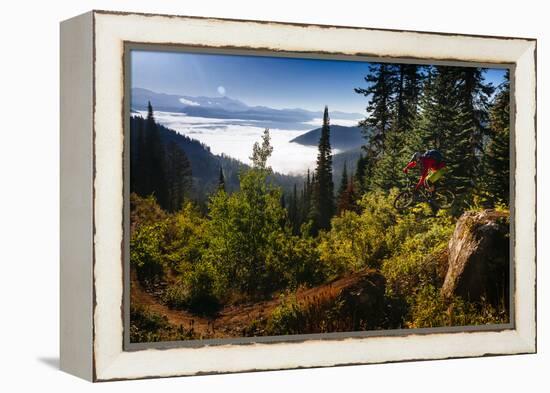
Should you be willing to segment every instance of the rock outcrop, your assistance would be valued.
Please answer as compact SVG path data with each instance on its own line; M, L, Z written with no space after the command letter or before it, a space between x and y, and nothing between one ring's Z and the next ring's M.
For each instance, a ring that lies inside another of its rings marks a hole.
M448 270L441 290L443 297L459 296L466 300L477 301L483 298L496 306L502 299L508 306L510 269L509 234L509 213L492 210L486 210L479 212L466 212L459 219L448 246Z

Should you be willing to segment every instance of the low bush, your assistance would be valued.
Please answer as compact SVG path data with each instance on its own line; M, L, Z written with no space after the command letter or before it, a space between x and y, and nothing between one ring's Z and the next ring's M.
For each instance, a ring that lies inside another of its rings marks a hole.
M210 314L214 313L219 309L224 292L222 283L219 274L216 270L213 265L208 262L199 262L194 264L192 269L182 273L176 282L169 285L164 293L163 300L170 306L174 308L185 309L189 309L198 314Z
M398 218L398 213L392 205L396 192L395 190L388 195L380 191L375 191L365 194L359 204L361 213L347 211L332 220L332 227L329 232L321 236L321 240L319 246L320 260L331 276L337 276L346 272L355 271L368 266L373 267L379 266L380 260L390 253L392 248L388 248L387 231L394 226Z
M164 232L163 245L163 254L168 266L175 272L188 270L194 264L200 261L208 244L205 234L206 220L200 213L197 207L190 203L186 203L182 209L170 215L166 221L166 227Z
M192 329L186 329L182 326L175 326L169 323L167 317L152 311L145 307L137 305L132 305L130 313L130 342L134 343L147 342L172 341L197 339L200 338Z
M426 285L433 285L440 286L446 270L448 241L454 230L454 223L451 217L444 215L436 217L423 217L421 222L411 222L411 215L402 218L392 230L395 235L391 238L394 243L395 239L402 238L400 242L394 244L395 250L392 255L383 261L381 270L387 280L387 286L388 294L400 296L407 298L415 296L417 290Z
M327 290L312 297L299 302L294 294L288 294L284 296L281 303L272 313L267 320L265 331L265 335L311 334L316 333L324 333L341 331L345 331L349 322L346 318L342 318L343 301L339 297L337 292L327 289Z
M153 195L146 197L141 197L134 193L130 194L130 213L131 233L133 233L136 228L143 224L150 225L162 221L167 217L167 213L162 210Z
M491 324L500 324L509 322L508 313L503 301L499 307L495 308L491 304L484 300L477 302L468 302L458 297L451 299L444 299L437 288L432 285L426 285L421 287L416 295L410 310L409 322L408 327L413 328L438 327L461 326Z

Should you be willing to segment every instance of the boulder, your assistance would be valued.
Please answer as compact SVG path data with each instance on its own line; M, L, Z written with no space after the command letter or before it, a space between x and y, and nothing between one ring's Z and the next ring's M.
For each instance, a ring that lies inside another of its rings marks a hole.
M484 210L477 212L466 212L458 220L455 229L448 246L448 268L441 291L442 295L447 298L458 296L470 301L477 301L483 298L496 306L503 300L508 307L510 272L509 228L509 213L493 210Z

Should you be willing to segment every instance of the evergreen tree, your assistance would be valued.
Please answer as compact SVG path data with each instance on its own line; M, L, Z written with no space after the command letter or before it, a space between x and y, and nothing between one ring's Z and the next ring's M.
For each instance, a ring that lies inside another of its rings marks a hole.
M306 179L303 184L303 187L300 194L299 211L298 209L297 227L301 229L301 225L311 220L312 200L312 187L311 174L308 168Z
M132 117L130 120L130 190L141 196L145 195L144 179L145 167L145 161L143 156L145 149L145 138L144 123L142 118Z
M373 152L366 156L376 158L383 152L385 134L391 128L395 101L394 96L397 81L395 73L395 66L391 64L381 63L372 63L369 67L369 74L364 78L367 83L368 87L364 88L354 88L355 92L370 98L366 110L369 115L366 119L360 121L359 124L362 128L363 135L368 142L365 150Z
M224 192L226 191L225 186L225 180L222 167L221 164L219 168L218 186L218 190L224 191Z
M280 204L283 209L286 209L286 199L284 193L281 193Z
M364 191L364 182L366 167L366 162L365 158L362 153L360 156L358 160L356 165L356 169L354 178L357 186L356 187L358 192L362 194Z
M395 128L393 128L387 132L385 143L385 148L384 152L377 162L372 172L371 185L382 190L387 191L394 187L401 187L404 183L405 176L402 170L410 157L407 150L404 140L409 134L401 131Z
M418 125L418 132L420 143L419 150L430 149L437 149L445 156L446 161L456 185L465 185L465 178L459 179L457 172L463 170L458 167L463 165L463 160L469 158L462 156L465 154L463 145L464 141L459 136L463 130L463 125L458 122L460 101L457 94L458 82L458 71L456 67L444 67L432 67L425 87L425 92L421 103L422 115Z
M397 91L396 106L396 110L394 118L395 129L405 133L407 135L411 133L418 113L418 106L422 88L422 83L424 76L422 70L426 67L412 64L398 64L399 74L399 79Z
M186 154L175 142L163 142L160 135L159 128L155 121L152 105L149 102L147 118L133 117L130 121L130 191L144 197L153 195L162 208L169 211L174 211L180 209L186 196L192 185L191 166Z
M165 185L166 189L157 193L164 196L165 200L161 204L167 211L175 211L181 209L186 196L187 191L191 188L191 167L188 159L184 152L173 142L166 146L163 165L163 170L166 182Z
M465 171L474 182L478 182L481 172L481 160L484 142L489 134L489 130L488 126L489 120L489 99L495 90L493 86L484 82L483 78L484 68L460 68L458 93L459 95L459 107L460 113L459 120L462 125L462 132L459 136L464 142L464 148L472 159L466 163Z
M154 194L160 205L166 208L167 202L166 181L165 174L163 170L163 148L162 144L155 120L153 108L150 101L148 104L148 112L146 120L145 133L145 153L143 156L145 160L144 175L145 188L144 193L146 195Z
M492 106L489 113L490 125L489 129L491 134L485 150L484 160L484 176L483 187L486 195L489 195L491 202L503 202L509 206L510 168L510 89L509 70L505 75L505 80L499 87Z
M357 212L359 211L357 202L358 198L355 187L355 183L353 175L348 181L345 188L338 199L337 214L340 215L345 211L353 211Z
M432 67L422 102L422 117L419 123L419 130L420 138L425 149L430 149L434 148L440 150L445 157L450 171L449 180L456 192L462 195L464 200L468 201L471 197L474 183L478 180L480 173L480 162L482 142L487 132L486 123L488 95L492 92L492 87L484 82L482 77L483 69L457 67L438 66Z
M335 212L334 193L334 187L332 173L332 154L330 142L330 123L328 111L328 107L325 106L323 118L323 123L318 148L317 165L315 173L315 181L313 181L312 216L313 220L312 233L315 234L320 230L325 230L330 228L330 221Z
M402 169L413 151L416 139L414 132L414 125L417 119L422 77L420 65L400 64L395 66L397 83L395 89L394 107L391 114L392 118L391 127L385 132L383 151L372 170L371 186L387 191L393 187L401 187L404 183L405 178Z
M478 182L481 172L481 154L484 140L487 136L487 113L489 96L493 90L492 86L484 82L483 77L484 70L477 68L435 66L430 68L421 103L421 115L416 130L418 138L423 149L437 149L441 151L450 170L447 181L464 202L468 203L473 195L474 184Z
M300 202L298 199L297 189L297 185L294 184L292 195L290 198L288 212L289 220L292 229L292 233L295 235L299 234L301 224L299 214L299 209L298 207Z
M367 142L364 147L365 155L357 165L361 172L357 174L360 193L377 188L388 189L401 183L403 177L399 167L410 149L405 148L410 143L413 126L416 120L418 112L418 103L421 91L422 81L422 66L406 64L383 64L377 63L369 66L369 73L364 80L370 85L366 88L355 88L356 92L369 97L369 103L367 107L368 117L360 122Z
M347 168L347 164L345 161L344 164L342 173L341 182L338 191L338 199L340 199L346 190L348 186L349 178L348 180Z

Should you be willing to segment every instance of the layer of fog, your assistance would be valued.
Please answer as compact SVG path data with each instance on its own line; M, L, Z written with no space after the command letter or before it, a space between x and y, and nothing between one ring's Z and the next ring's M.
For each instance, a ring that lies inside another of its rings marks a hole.
M255 142L261 142L261 137L265 129L259 121L257 126L249 121L244 122L239 119L220 119L193 117L180 113L165 112L155 111L155 118L161 124L182 134L199 141L210 147L213 154L224 154L250 165L250 156ZM304 146L297 143L289 143L292 139L309 131L274 128L270 129L273 153L268 162L274 171L285 174L304 174L308 169L314 169L317 155L317 148L313 146ZM316 119L316 121L309 122L311 129L320 127L322 119ZM332 124L355 125L346 120L339 121L332 118ZM141 116L146 116L146 112L140 112ZM335 148L332 153L339 153Z

